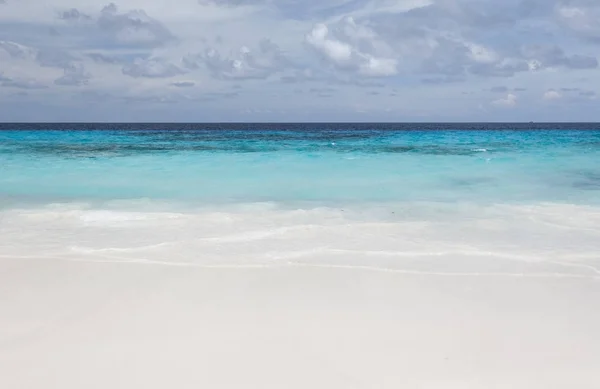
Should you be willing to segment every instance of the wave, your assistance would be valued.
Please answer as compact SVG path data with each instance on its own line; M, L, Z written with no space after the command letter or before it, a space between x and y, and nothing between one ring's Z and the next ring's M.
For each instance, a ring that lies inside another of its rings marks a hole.
M253 266L301 265L373 267L423 273L474 274L554 274L598 277L600 266L600 207L553 203L522 205L499 204L486 206L471 204L404 203L334 207L295 208L272 203L246 204L165 211L163 205L154 211L147 202L142 202L137 210L133 202L114 208L97 209L88 204L67 204L25 209L0 210L0 250L5 258L37 258L77 260L112 261L127 263L169 263L196 266L216 266L234 264Z

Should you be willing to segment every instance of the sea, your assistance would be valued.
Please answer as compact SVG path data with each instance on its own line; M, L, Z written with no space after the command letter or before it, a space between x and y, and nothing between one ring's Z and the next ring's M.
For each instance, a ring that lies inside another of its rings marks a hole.
M367 123L309 124L35 124L0 124L0 257L25 260L29 258L200 267L267 267L300 266L337 267L420 274L515 277L561 277L600 278L600 124L565 123L371 124Z

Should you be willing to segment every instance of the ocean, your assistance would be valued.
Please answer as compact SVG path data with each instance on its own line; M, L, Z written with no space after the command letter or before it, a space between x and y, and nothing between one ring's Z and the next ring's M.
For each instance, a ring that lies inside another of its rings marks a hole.
M422 274L600 278L600 124L241 124L0 124L0 256L15 258L48 258L77 261L148 263L177 266L246 267L304 266L343 267Z

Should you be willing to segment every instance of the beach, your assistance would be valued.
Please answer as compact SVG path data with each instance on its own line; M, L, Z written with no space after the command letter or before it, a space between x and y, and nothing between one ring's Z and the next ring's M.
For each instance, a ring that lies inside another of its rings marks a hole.
M586 389L600 388L600 309L600 217L597 131L413 131L400 128L328 130L300 125L294 130L193 130L5 131L0 136L0 387L25 389L132 388L249 388Z
M600 383L596 368L600 361L600 312L595 308L600 294L598 279L534 277L409 275L395 272L307 267L217 269L149 265L4 258L0 259L0 306L3 318L0 325L0 386L8 388L132 388L199 388L400 388L596 388Z

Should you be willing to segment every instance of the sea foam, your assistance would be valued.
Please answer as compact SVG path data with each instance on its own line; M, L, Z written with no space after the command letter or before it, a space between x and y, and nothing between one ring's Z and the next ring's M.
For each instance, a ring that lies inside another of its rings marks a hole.
M57 205L35 209L12 209L0 213L0 245L4 257L49 257L67 260L131 261L194 266L260 265L363 266L400 271L429 271L468 274L490 273L507 274L548 274L599 277L600 262L600 207L552 203L529 205L457 205L422 203L397 203L388 205L325 207L298 209L261 204L240 204L229 212L219 207L182 210L178 212L150 211L146 203L144 211L66 207L69 211L57 212Z

